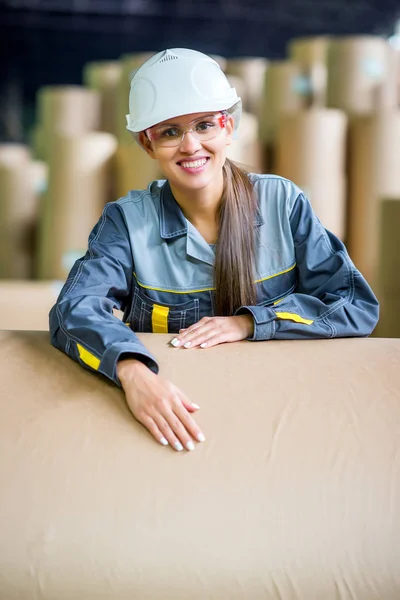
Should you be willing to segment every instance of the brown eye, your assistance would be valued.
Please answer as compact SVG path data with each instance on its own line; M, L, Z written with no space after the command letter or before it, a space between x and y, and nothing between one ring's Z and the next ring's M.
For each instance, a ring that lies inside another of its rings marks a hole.
M168 138L176 138L180 136L181 132L179 128L172 127L167 129L163 130L159 133L159 137L163 139Z
M202 121L196 125L196 131L201 132L203 132L213 128L215 125L214 123L207 121Z

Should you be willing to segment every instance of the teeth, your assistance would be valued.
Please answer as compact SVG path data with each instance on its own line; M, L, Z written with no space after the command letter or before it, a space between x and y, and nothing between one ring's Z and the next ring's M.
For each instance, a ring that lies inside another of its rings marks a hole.
M195 161L189 162L181 162L181 165L185 168L197 168L204 165L207 161L207 159L200 159Z

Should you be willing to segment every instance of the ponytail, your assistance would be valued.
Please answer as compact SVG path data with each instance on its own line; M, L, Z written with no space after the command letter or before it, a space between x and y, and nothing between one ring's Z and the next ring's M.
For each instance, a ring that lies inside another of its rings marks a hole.
M214 273L216 314L223 316L232 316L241 305L254 305L256 301L256 291L254 283L255 264L255 219L257 204L253 186L246 172L241 169L227 158L223 168L224 180L224 189L219 211L219 234L216 252Z

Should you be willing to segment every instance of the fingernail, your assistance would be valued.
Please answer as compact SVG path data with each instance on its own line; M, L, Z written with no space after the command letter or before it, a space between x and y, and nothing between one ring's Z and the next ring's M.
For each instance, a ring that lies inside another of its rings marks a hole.
M192 442L191 440L187 442L186 447L189 451L193 451L195 450L195 446L193 442L193 440Z
M180 451L184 450L183 449L183 447L181 443L179 442L175 442L174 445L175 450Z
M179 346L181 342L177 338L173 338L170 343L175 347L178 347Z
M187 342L184 344L184 348L189 348L191 346L191 342L189 342L191 341Z
M166 438L165 437L161 437L163 438L160 438L159 442L160 440L160 442L163 446L167 446L168 444L168 442Z
M207 342L203 343L199 346L202 348L203 348L207 347L207 343L205 343Z
M199 442L203 442L205 441L205 437L203 433L199 433L197 436L197 438Z
M192 407L198 410L200 409L200 406L198 404L192 403Z

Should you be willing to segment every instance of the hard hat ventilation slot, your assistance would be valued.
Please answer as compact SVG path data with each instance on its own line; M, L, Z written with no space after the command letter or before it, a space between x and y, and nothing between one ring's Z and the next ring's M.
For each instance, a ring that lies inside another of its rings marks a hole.
M178 59L178 56L171 54L167 54L159 60L159 63L163 63L169 61Z

